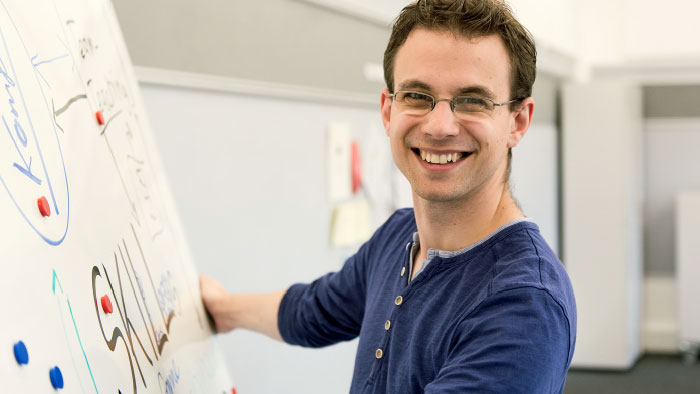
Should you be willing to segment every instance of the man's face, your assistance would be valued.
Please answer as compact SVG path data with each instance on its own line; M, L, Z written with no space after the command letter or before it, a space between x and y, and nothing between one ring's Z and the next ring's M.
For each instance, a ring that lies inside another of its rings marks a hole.
M523 109L512 113L508 105L496 108L490 113L480 113L460 118L456 117L447 101L439 101L431 112L421 115L407 113L398 102L388 97L389 91L385 88L382 93L382 117L387 134L390 138L392 153L396 164L412 185L413 193L428 201L452 201L465 200L489 185L488 190L495 190L502 184L506 169L508 148L516 145L529 126L533 104L530 97L518 106ZM394 63L395 92L410 90L429 94L438 99L466 95L490 99L497 103L510 101L510 63L507 51L500 37L494 35L471 39L449 32L416 29L410 33L405 43L398 50ZM443 164L430 163L442 155L458 160Z

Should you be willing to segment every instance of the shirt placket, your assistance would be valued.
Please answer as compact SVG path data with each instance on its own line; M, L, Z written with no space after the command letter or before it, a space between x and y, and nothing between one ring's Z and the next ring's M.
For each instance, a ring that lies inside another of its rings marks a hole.
M412 254L413 241L409 241L405 246L402 259L403 263L398 274L399 286L394 287L399 290L394 300L394 306L391 311L384 324L385 334L381 343L375 351L376 364L370 376L368 383L373 382L375 377L381 366L391 335L391 330L395 329L394 322L401 306L404 304L406 295L410 284L408 280L408 276L410 272L410 261Z

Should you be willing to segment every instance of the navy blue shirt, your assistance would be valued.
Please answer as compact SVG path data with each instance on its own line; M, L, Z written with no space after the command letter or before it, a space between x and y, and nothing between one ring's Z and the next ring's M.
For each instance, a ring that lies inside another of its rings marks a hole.
M309 284L295 284L289 288L281 303L278 317L281 335L287 343L310 347L321 347L360 336L350 393L528 393L562 393L566 374L573 355L576 333L576 309L571 283L561 263L546 243L534 222L524 221L508 226L463 253L447 258L436 255L413 281L408 280L410 245L416 227L413 209L404 209L396 212L344 265L340 271L328 274Z

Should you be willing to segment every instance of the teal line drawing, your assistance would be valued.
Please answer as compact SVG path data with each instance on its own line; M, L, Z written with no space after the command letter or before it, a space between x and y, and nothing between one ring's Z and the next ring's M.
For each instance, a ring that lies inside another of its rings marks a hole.
M96 394L99 394L93 374L81 339L78 330L77 326L68 297L66 295L66 300L69 310L77 338L87 366ZM58 283L59 289L63 295L63 290L59 280L58 279L55 269L53 269L52 289L54 294L56 294L56 283ZM60 301L57 300L59 305L59 309L62 312L60 305ZM74 363L74 367L77 372L77 368ZM64 335L65 333L65 324L64 326ZM63 319L61 319L62 323L63 325ZM82 390L82 383L81 388Z

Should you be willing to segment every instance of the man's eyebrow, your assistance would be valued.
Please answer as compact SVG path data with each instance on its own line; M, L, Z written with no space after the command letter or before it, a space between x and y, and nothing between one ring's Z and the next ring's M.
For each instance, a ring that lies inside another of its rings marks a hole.
M485 87L477 85L472 86L461 88L457 91L457 95L475 95L479 96L493 100L495 99L495 94Z
M431 91L431 86L419 80L415 80L411 79L413 80L408 80L404 81L399 84L398 89L399 91L406 90L415 89L419 89L425 91Z
M457 89L456 96L470 95L474 95L494 100L496 96L490 89L480 85L474 85ZM398 87L398 91L415 89L430 92L432 91L432 87L428 84L419 80L411 79L400 83Z

